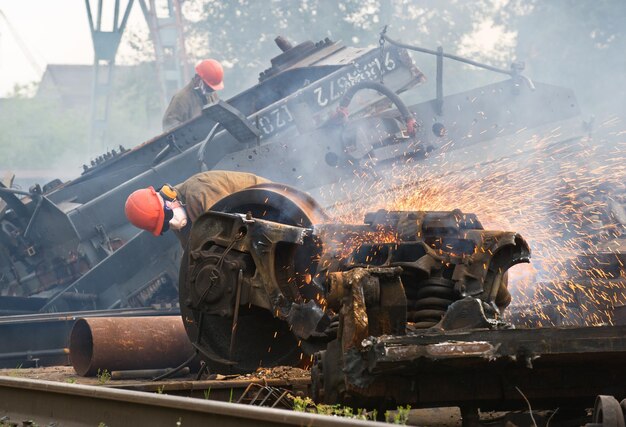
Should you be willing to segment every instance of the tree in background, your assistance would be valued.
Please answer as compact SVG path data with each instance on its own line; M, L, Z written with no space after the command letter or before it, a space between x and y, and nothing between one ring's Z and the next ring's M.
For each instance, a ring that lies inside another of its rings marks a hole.
M444 51L457 54L505 68L515 61L525 61L527 75L536 80L571 87L576 91L585 109L593 111L601 107L625 115L624 102L617 106L618 97L610 96L626 87L626 2L619 0L600 0L592 3L573 0L478 0L470 2L454 0L345 0L338 2L319 0L240 0L225 2L214 0L186 0L184 10L189 22L189 51L194 59L211 56L223 61L227 68L225 95L232 95L257 82L257 74L269 66L269 59L280 53L272 41L280 33L295 42L328 38L359 46L377 45L379 33L384 25L389 24L388 34L395 39L429 48L443 47ZM445 61L446 93L458 92L504 78L469 66ZM413 53L417 63L427 76L435 76L435 58ZM435 93L424 89L426 98Z
M527 60L529 75L536 79L573 88L586 112L595 114L602 112L626 116L626 103L624 99L624 89L626 85L626 2L618 0L600 0L589 2L570 0L554 0L547 2L538 2L531 13L515 22L519 29L517 48L518 55Z
M33 96L36 91L37 83L17 87L6 99L1 99L0 131L0 170L16 171L28 169L62 170L65 178L78 176L82 171L82 163L89 163L88 143L91 116L88 105L71 108L63 105L60 99ZM118 71L114 85L114 94L110 110L107 147L96 147L96 153L105 152L122 145L127 148L132 147L160 133L160 107L158 97L158 84L154 79L145 77L152 75L153 64L141 63L131 67L125 67L123 74Z
M240 0L225 2L206 0L190 0L185 3L185 15L190 18L189 37L190 53L195 61L205 57L214 57L223 62L227 69L225 80L225 95L232 95L256 83L259 73L270 66L269 59L280 53L273 40L277 35L283 35L295 44L308 40L319 40L328 37L336 40L343 39L349 43L360 40L366 35L371 37L370 43L376 41L376 35L365 29L361 24L349 21L346 17L354 16L368 9L370 1L346 0L339 2L332 2L321 0L273 0L261 2L252 0Z
M526 61L528 75L535 80L572 87L580 97L584 110L593 112L598 106L626 115L623 93L626 82L626 2L618 0L579 1L575 0L478 0L470 2L455 0L344 0L336 2L324 0L234 0L226 2L215 0L186 0L183 4L183 12L187 21L187 50L192 61L211 56L221 61L226 67L225 89L221 98L228 98L257 83L259 73L270 66L270 59L280 53L272 40L282 34L294 43L327 38L358 46L377 46L382 26L389 24L388 34L395 39L429 48L443 47L444 51L458 54L505 68L514 60ZM20 100L0 114L0 169L38 167L66 162L79 172L86 155L85 150L89 127L89 111L61 111L57 106L34 100ZM101 147L102 151L122 145L132 147L160 133L160 112L151 45L145 29L130 29L123 42L133 46L134 53L124 60L137 66L127 76L118 75L110 118L109 147ZM449 94L499 80L505 77L446 60L444 68L445 93ZM415 61L430 79L430 85L408 95L412 103L434 96L435 58L414 53ZM24 89L14 94L13 98L24 97Z
M131 148L161 133L161 116L158 81L154 77L154 62L140 62L132 67L128 67L123 75L119 73L114 85L114 95L110 112L108 138L108 147L102 147L105 151L121 145L127 148Z
M31 169L47 169L52 167L55 161L63 158L70 152L80 153L84 155L87 132L88 114L79 110L67 110L61 107L59 103L52 100L26 97L33 92L36 85L17 86L7 99L0 100L2 104L0 118L0 169L4 170ZM73 163L77 174L80 170L79 164Z
M533 11L533 2L518 0L479 0L472 2L429 0L345 0L338 2L319 0L273 0L262 2L247 0L224 2L212 0L187 0L183 11L190 21L188 35L189 52L196 61L204 57L214 57L222 61L227 69L225 95L232 95L257 82L258 74L269 66L269 59L280 53L272 40L278 35L283 35L295 43L311 40L316 41L327 37L336 41L342 40L345 44L361 46L378 46L380 30L389 24L388 34L395 39L433 49L441 45L446 52L459 54L507 68L514 59L517 33L510 25L517 18ZM459 63L446 62L447 93L456 92L503 78ZM435 58L414 53L418 65L427 75L434 76ZM426 89L426 98L433 95Z

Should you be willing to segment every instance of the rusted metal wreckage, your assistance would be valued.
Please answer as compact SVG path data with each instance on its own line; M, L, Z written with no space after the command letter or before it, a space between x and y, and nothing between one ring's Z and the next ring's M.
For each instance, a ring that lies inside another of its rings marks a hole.
M580 409L590 405L597 394L626 394L626 327L515 329L501 318L510 298L507 287L507 271L512 265L529 261L530 249L523 237L514 232L484 230L477 217L460 211L436 212L377 211L366 215L363 224L331 224L321 208L305 194L285 186L265 184L236 193L224 199L195 222L180 277L181 308L189 337L212 369L219 371L249 371L258 365L297 364L302 354L314 354L312 377L314 398L319 402L385 409L407 404L413 407L460 406L466 419L473 419L478 408L485 410L525 409L524 395L537 407Z
M97 308L101 317L113 310L144 311L143 307L178 299L189 341L215 371L251 371L259 365L295 364L312 357L314 391L319 401L385 407L407 403L417 406L457 404L471 412L475 407L522 407L523 400L515 387L543 404L577 405L602 392L624 397L624 332L621 327L533 330L511 330L501 316L509 301L506 270L531 256L527 243L516 232L484 231L476 215L460 212L371 212L361 224L333 224L314 199L285 185L265 185L226 197L195 223L188 248L183 254L174 236L155 238L128 225L121 208L129 193L143 186L180 182L200 170L222 169L252 171L310 192L325 206L345 196L339 188L330 198L328 188L355 174L388 174L388 187L396 186L389 172L399 165L431 165L427 153L447 147L447 167L457 171L515 156L517 168L522 171L537 148L524 142L534 133L563 124L559 136L547 149L574 141L582 135L578 106L571 90L529 81L520 74L520 66L495 71L510 75L509 80L454 95L443 97L442 52L437 52L437 98L407 107L396 95L422 82L424 77L405 50L383 34L381 48L353 49L330 41L286 46L255 86L225 102L205 107L203 115L131 150L112 152L86 167L81 177L67 183L54 182L25 191L0 186L2 201L0 243L0 310L4 315ZM57 342L41 349L39 338L4 357L12 363L38 351L65 351L63 329ZM0 320L0 329L17 338L27 325L47 321L39 316ZM74 314L52 317L71 326ZM353 116L346 119L347 106L353 105Z
M60 318L72 318L77 311L94 311L93 316L104 316L113 310L148 311L147 307L164 307L145 314L172 314L172 304L178 301L178 273L182 251L175 237L167 234L157 239L127 223L122 207L127 196L137 188L179 182L204 169L220 169L252 172L309 192L325 206L348 197L338 185L356 173L372 177L387 175L398 165L418 165L428 161L425 154L445 148L451 168L465 168L511 156L510 144L516 144L521 166L533 149L519 143L529 136L519 129L535 132L560 122L564 128L560 142L581 136L578 107L572 90L539 83L532 83L520 74L520 67L497 71L510 79L445 97L443 73L436 74L437 98L408 106L397 96L423 83L425 78L405 48L395 46L388 38L377 48L357 48L326 40L315 43L308 41L295 45L278 43L283 52L271 60L271 67L259 75L259 83L224 102L206 106L202 115L130 150L113 150L85 167L82 176L68 182L53 181L25 191L11 187L10 179L0 186L0 314L7 315L0 323L1 333L23 337L0 353L0 365L10 367L36 359L43 365L59 359L45 355L64 351L71 322L44 313L70 313ZM46 321L64 326L53 344L45 334L13 332L43 326ZM437 69L442 72L443 56L438 56ZM329 198L333 186L337 191Z
M188 249L187 268L183 267L179 283L181 308L190 336L213 363L231 365L243 370L252 369L263 359L265 363L294 363L300 352L294 340L320 340L335 335L336 329L330 326L334 316L342 311L341 306L351 307L346 333L353 337L353 344L373 335L404 333L407 321L417 328L430 327L438 323L451 304L460 298L475 297L484 322L498 322L498 313L511 301L506 286L506 271L514 264L528 261L530 251L526 242L517 233L485 231L475 215L459 212L377 212L366 215L364 225L322 223L326 218L321 208L304 193L279 184L264 184L227 196L214 207L215 212L205 214L194 223ZM365 304L380 304L380 320L372 320L370 326L358 320L365 317ZM260 332L261 323L268 328L266 337ZM255 307L244 314L241 306Z
M520 66L498 71L510 79L445 97L443 75L438 72L436 99L408 106L398 97L426 80L406 50L384 40L379 48L354 48L327 39L316 43L307 41L297 45L278 44L285 51L271 60L272 66L260 75L258 84L225 101L206 106L202 115L130 150L114 150L86 166L81 176L69 182L54 181L25 191L11 187L10 179L0 186L0 315L145 307L177 299L176 281L181 250L174 236L155 239L148 233L139 233L126 219L121 208L130 192L145 186L181 182L193 174L208 169L238 170L256 173L310 192L325 205L347 196L337 192L329 201L327 188L359 173L388 173L395 165L420 164L428 153L445 147L450 156L451 168L462 168L511 156L510 147L516 143L516 154L523 158L531 148L521 143L528 136L519 130L539 130L557 123L564 125L561 142L581 135L578 105L571 90L530 81L520 74ZM454 164L455 152L464 164Z

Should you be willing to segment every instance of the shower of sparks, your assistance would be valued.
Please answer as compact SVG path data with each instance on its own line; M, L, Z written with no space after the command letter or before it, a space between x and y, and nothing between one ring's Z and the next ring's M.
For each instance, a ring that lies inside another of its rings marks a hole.
M335 220L346 223L362 224L364 213L380 209L416 211L420 210L447 211L459 208L465 213L476 213L485 229L517 231L528 241L532 249L531 264L517 265L509 273L509 288L514 298L509 313L518 313L509 319L520 326L589 325L612 323L613 307L626 304L626 277L624 265L626 258L626 233L624 213L626 206L626 132L617 129L621 122L617 117L603 122L594 137L558 142L561 131L557 127L546 135L536 136L523 143L528 155L513 147L508 158L477 165L472 169L453 171L446 167L446 151L436 153L438 168L426 168L418 162L410 161L394 166L384 179L371 180L372 176L380 177L384 174L364 169L356 172L352 182L344 182L341 191L351 193L350 201L338 203L330 209ZM395 184L389 187L390 174Z

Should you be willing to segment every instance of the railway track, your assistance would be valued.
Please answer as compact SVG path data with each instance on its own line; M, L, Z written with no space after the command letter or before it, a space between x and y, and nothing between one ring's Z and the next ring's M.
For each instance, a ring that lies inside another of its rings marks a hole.
M227 427L266 426L370 426L386 424L332 417L314 414L201 399L112 388L108 387L71 384L32 379L8 377L0 377L0 420L7 425L21 425L27 419L40 426L51 425L62 427L106 425L110 427L121 426L184 426L211 425Z
M118 385L112 384L108 387L118 389L157 393L161 393L186 397L205 398L224 402L235 401L244 394L250 385L259 386L265 386L269 388L277 388L290 390L294 395L311 396L310 389L311 382L310 378L298 378L289 380L273 379L233 380L181 381L142 381L126 384L122 384Z

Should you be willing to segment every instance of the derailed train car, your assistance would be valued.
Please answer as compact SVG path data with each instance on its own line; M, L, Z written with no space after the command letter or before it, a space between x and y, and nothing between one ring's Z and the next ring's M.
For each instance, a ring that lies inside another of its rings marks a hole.
M407 107L398 95L417 86L425 79L405 48L396 46L390 38L378 48L352 48L329 40L292 46L279 42L284 52L272 59L272 66L260 75L258 84L225 102L207 106L202 115L131 150L124 149L101 156L76 179L66 183L52 182L24 192L3 186L0 191L3 201L0 238L0 312L5 315L35 313L29 317L0 319L0 327L11 344L3 358L11 367L34 355L45 365L49 353L64 356L72 316L48 317L43 313L93 310L93 315L109 315L113 311L138 314L144 307L179 301L179 266L183 251L175 238L167 234L159 238L138 231L126 221L123 210L126 197L137 188L180 182L200 170L221 169L253 172L308 192L324 207L347 197L352 176L381 181L390 188L397 184L392 173L396 165L411 165L434 169L432 154L446 148L447 169L462 170L515 155L521 163L534 156L534 148L523 143L531 135L559 125L563 130L553 144L576 140L582 133L578 107L572 90L529 81L521 75L519 67L501 71L511 79L445 97L442 72L436 77L437 98ZM289 299L273 317L274 304L259 292L256 300L247 301L258 308L272 333L278 328L287 333L284 343L289 350L300 339L289 331L288 318L311 317L320 324L302 326L306 355L312 354L329 340L324 325L338 320L326 318L311 294L306 296L302 313L297 309L290 315ZM230 342L235 303L224 297L224 316L211 307L216 336L227 334L220 342ZM181 289L181 310L198 321L204 307L189 288ZM213 351L217 365L231 366L230 348ZM57 320L58 333L36 334L39 323ZM260 361L250 356L240 370L247 370ZM240 352L247 341L242 339L232 345ZM224 208L225 212L245 214L244 209ZM268 364L282 363L280 357L269 357ZM441 72L443 54L435 51ZM299 356L296 350L285 355L287 360ZM257 219L280 220L278 216ZM293 251L293 242L284 247ZM246 330L241 319L240 330ZM307 225L295 222L286 225Z
M531 82L521 76L515 67L508 73L512 79L460 94L443 97L443 79L437 76L437 99L407 108L397 96L425 80L406 50L388 43L379 48L353 48L328 40L293 45L278 43L285 52L272 59L272 67L261 73L258 84L227 101L206 107L202 116L132 149L115 150L96 159L77 179L64 183L56 181L22 192L2 185L0 284L0 313L7 314L142 307L176 298L178 261L182 252L171 235L158 239L139 232L126 221L123 212L124 199L134 190L144 186L180 182L202 169L247 170L310 192L324 204L332 202L326 189L356 174L386 169L395 163L423 159L428 152L456 141L454 148L465 165L486 162L510 153L510 144L484 144L484 148L474 149L486 142L514 137L520 129L534 130L556 121L577 121L579 112L573 93L566 89ZM575 134L580 127L568 126Z
M515 328L503 315L511 300L507 287L507 269L530 260L530 249L524 238L516 232L484 230L476 215L454 211L378 211L367 213L360 224L334 223L311 197L283 184L264 184L227 196L195 222L180 275L180 305L189 339L214 372L248 372L258 366L301 363L312 354L312 387L315 401L383 411L406 405L414 408L459 406L465 425L481 425L479 411L518 411L516 425L536 425L532 415L564 425L579 425L592 420L585 411L595 402L593 425L622 426L626 409L626 326L620 325ZM605 252L593 268L604 279L593 287L611 286L616 296L624 294L624 252ZM551 302L548 298L537 300L536 314ZM595 309L581 305L577 310ZM512 419L502 416L502 424Z
M27 192L2 187L2 302L0 309L4 314L72 310L80 308L96 309L145 306L157 300L159 291L176 295L177 262L181 254L171 237L155 240L128 225L123 213L124 200L133 190L142 186L181 182L198 171L215 168L263 171L271 179L296 184L306 189L318 185L317 179L297 179L304 173L290 165L292 156L306 156L293 142L301 132L308 134L320 128L335 110L342 94L356 82L376 80L383 69L390 92L403 91L417 84L423 77L404 50L388 49L379 63L379 50L352 48L326 40L318 43L305 42L293 47L282 45L287 51L272 60L272 67L260 75L259 84L224 102L207 107L202 116L130 150L121 149L101 156L78 178L66 183L54 182L32 188ZM361 108L379 108L384 98L372 92L361 99ZM338 167L328 179L332 182L347 172Z
M430 52L437 57L436 97L430 101L407 107L398 95L420 84L425 78L406 50L426 51L394 42L383 34L379 48L351 48L329 40L292 46L279 39L283 51L260 76L258 84L227 101L204 107L203 115L130 150L121 149L102 156L73 181L36 186L25 192L2 186L0 310L3 314L142 308L161 302L178 301L192 344L213 369L243 372L261 365L293 364L305 357L313 359L313 389L319 401L386 408L403 403L418 406L460 405L471 420L477 407L498 409L523 406L519 388L544 408L570 399L572 408L598 393L623 394L624 332L620 327L575 330L515 330L502 320L502 311L509 301L505 273L510 266L527 261L531 252L523 237L513 232L483 230L478 216L460 211L380 211L369 213L361 224L333 223L323 208L348 197L351 177L379 181L377 189L401 185L392 174L397 165L415 165L414 173L446 166L441 172L470 170L479 178L482 170L473 168L514 156L521 171L538 148L526 142L534 134L552 133L547 149L557 151L583 135L578 107L572 90L528 81L517 65L506 71L455 58L511 76L506 81L444 97L443 91L443 51ZM156 238L129 225L122 210L126 196L139 187L178 182L207 168L255 172L283 185L268 185L246 190L223 200L195 223L190 244L185 254L172 236ZM446 148L445 166L437 163L432 154ZM16 351L9 360L41 349ZM605 412L617 410L604 399ZM312 198L288 185L310 192ZM11 318L0 326L16 324Z
M383 411L406 405L413 407L460 407L465 425L480 425L479 411L524 411L530 399L533 411L551 418L561 409L554 422L577 426L587 420L585 412L597 398L593 421L599 425L622 426L624 414L617 399L626 396L626 326L517 329L502 316L511 299L507 287L507 271L511 266L530 261L530 248L522 236L514 232L484 230L477 216L459 211L379 211L367 213L362 224L332 223L318 204L305 194L283 185L262 184L225 197L194 223L180 274L180 305L189 339L213 372L248 372L260 365L298 364L312 355L312 389L315 401ZM526 415L518 419L518 425L534 425L535 421Z

